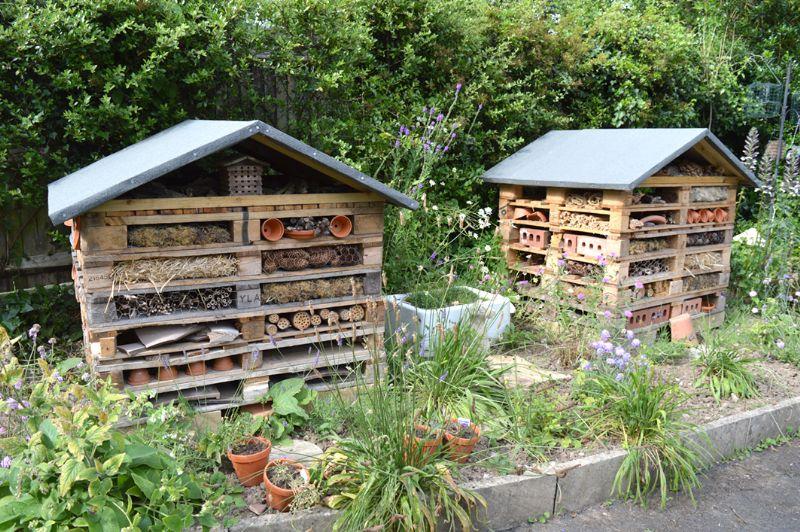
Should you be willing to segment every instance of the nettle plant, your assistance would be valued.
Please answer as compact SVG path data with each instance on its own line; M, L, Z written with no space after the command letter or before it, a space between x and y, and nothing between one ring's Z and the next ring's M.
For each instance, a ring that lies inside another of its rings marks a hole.
M412 288L450 284L460 276L464 282L490 287L506 286L500 276L492 273L502 270L502 260L498 252L497 240L492 229L493 207L479 207L471 200L461 203L453 187L464 188L478 182L476 176L461 176L455 167L447 169L446 164L462 137L468 138L480 110L480 105L470 121L455 115L461 87L458 83L450 106L444 111L428 105L406 125L401 123L391 141L391 149L375 173L392 186L419 201L421 208L413 213L390 208L386 228L386 259L387 288L391 291L407 291Z

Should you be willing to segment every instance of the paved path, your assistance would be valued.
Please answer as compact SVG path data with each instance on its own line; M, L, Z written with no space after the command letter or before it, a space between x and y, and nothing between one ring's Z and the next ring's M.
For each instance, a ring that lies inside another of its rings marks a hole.
M560 516L545 524L525 525L516 532L589 531L706 531L710 530L785 531L800 532L800 441L795 440L779 447L755 453L741 460L717 465L702 476L703 487L694 493L698 504L695 508L688 496L678 495L669 501L666 510L661 510L657 501L647 509L628 503L616 502L609 506L596 506L574 515Z

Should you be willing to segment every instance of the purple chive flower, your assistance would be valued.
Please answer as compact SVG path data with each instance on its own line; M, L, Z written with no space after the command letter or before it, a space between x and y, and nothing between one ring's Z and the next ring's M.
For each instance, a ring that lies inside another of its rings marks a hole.
M557 266L560 267L564 267L566 263L567 262L562 259L558 259L557 262Z
M270 332L269 336L271 344L277 346L277 344L274 336Z
M611 334L608 330L604 329L603 329L600 334L601 339L605 342L606 342L611 338Z
M586 295L582 292L580 292L577 294L577 298L580 302L581 301L585 300Z
M619 382L619 381L623 380L624 375L621 373L617 373L615 377L615 380Z
M785 347L785 343L781 340L780 339L776 341L776 347L779 349L784 349Z
M437 256L437 253L434 251L430 256L430 260L433 261L435 261Z
M624 312L624 316L629 319L633 316L633 315L632 311L628 310L625 310Z
M57 370L53 372L53 377L59 382L63 382L63 378L59 373ZM166 365L165 367L167 367Z
M440 122L444 119L444 115L441 113L439 113L436 118L437 123L438 122Z
M605 283L609 283L611 282L611 278L609 276L605 276L602 278L602 282Z
M318 364L320 357L321 353L319 348L317 346L316 351L316 353L315 358L313 364L312 364L314 368L316 368Z
M449 151L449 145L446 145L442 150L442 152L446 152Z
M399 148L400 146L400 140L395 140L394 145L395 148Z
M0 467L7 469L11 467L12 463L12 459L10 456L6 455L0 462Z
M632 347L637 348L641 345L641 341L638 339L633 338L635 339L631 340L631 345Z
M23 400L22 402L22 406L25 408L30 408L30 404L27 400Z
M634 285L636 289L642 289L644 286L642 282L637 280Z
M6 432L6 428L2 426L0 426L0 436L4 435Z
M626 334L626 336L629 340L633 340L635 336L635 335L634 331L630 330L627 330L625 334Z
M524 280L517 282L517 285L522 286L529 284L529 281L525 280Z
M612 313L610 310L605 310L603 314L603 316L607 319L611 319L613 314Z
M251 352L251 358L254 363L257 359L259 355L259 350L254 348Z
M582 365L582 369L586 371L590 371L592 368L591 362L587 361Z
M343 344L343 339L344 339L342 335L340 334L337 338L337 346L341 347Z
M20 408L20 405L18 401L14 398L7 398L6 402L10 410L15 410Z
M478 106L478 111L482 110L483 106L483 105L481 102Z
M41 345L37 347L37 352L40 358L45 359L47 358L47 353L45 347Z
M41 329L41 327L39 324L35 324L29 329L28 333L29 337L35 341Z
M22 387L22 380L18 380L14 383L14 387L16 390L20 390Z
M446 371L439 377L439 381L443 383L448 375L448 370L444 370Z
M57 341L56 338L52 337L48 340L48 344L52 346L54 346L55 345Z
M462 85L461 83L457 83L456 86L456 93L459 93L462 87Z

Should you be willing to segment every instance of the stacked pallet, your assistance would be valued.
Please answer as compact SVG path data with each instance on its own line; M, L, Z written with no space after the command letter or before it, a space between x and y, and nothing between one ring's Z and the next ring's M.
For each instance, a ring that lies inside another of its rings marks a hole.
M597 287L602 293L600 310L611 308L632 311L629 326L633 328L656 326L681 313L714 315L716 320L722 319L725 303L724 294L729 278L731 245L736 202L736 180L723 176L676 176L651 178L643 188L632 191L542 188L500 185L500 226L509 267L524 275L533 275L539 286L523 285L527 294L543 296L558 282L573 296L567 303L577 308L586 308L583 298L587 286ZM526 211L541 212L548 221L531 220ZM531 245L531 230L538 232L540 245ZM695 212L712 213L709 217L696 221Z
M166 198L112 200L77 218L79 241L75 255L77 295L82 304L84 329L89 350L89 362L100 376L109 376L124 389L166 392L287 373L308 372L317 368L371 360L370 347L380 346L384 315L380 291L384 200L371 192L264 196L209 197L191 200ZM274 242L263 239L260 226L269 218L285 220L302 216L331 217L339 215L351 217L353 232L345 238L322 236L303 241L284 238ZM333 257L340 248L353 256L345 266L317 265L287 271L264 266L278 252L288 250L322 250ZM143 230L175 232L209 223L222 235L217 242L189 245L134 246ZM219 326L235 327L233 339L180 341L153 348L135 345L142 333ZM291 290L280 299L263 296L298 283L320 288L313 298L300 290L294 298ZM131 375L135 370L149 370L150 380L132 382ZM189 365L201 362L209 367L192 372ZM322 357L316 354L316 345L328 345ZM164 375L169 367L179 368L176 376ZM315 345L310 355L298 346ZM232 358L233 364L219 364Z

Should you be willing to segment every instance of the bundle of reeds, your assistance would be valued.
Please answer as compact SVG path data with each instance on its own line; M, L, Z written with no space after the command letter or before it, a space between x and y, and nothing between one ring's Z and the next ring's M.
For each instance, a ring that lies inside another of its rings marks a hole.
M173 280L204 278L218 278L232 276L238 272L238 259L231 255L210 255L206 256L171 258L146 259L122 262L115 265L111 274L113 287L122 287L139 282L151 282L159 292Z

